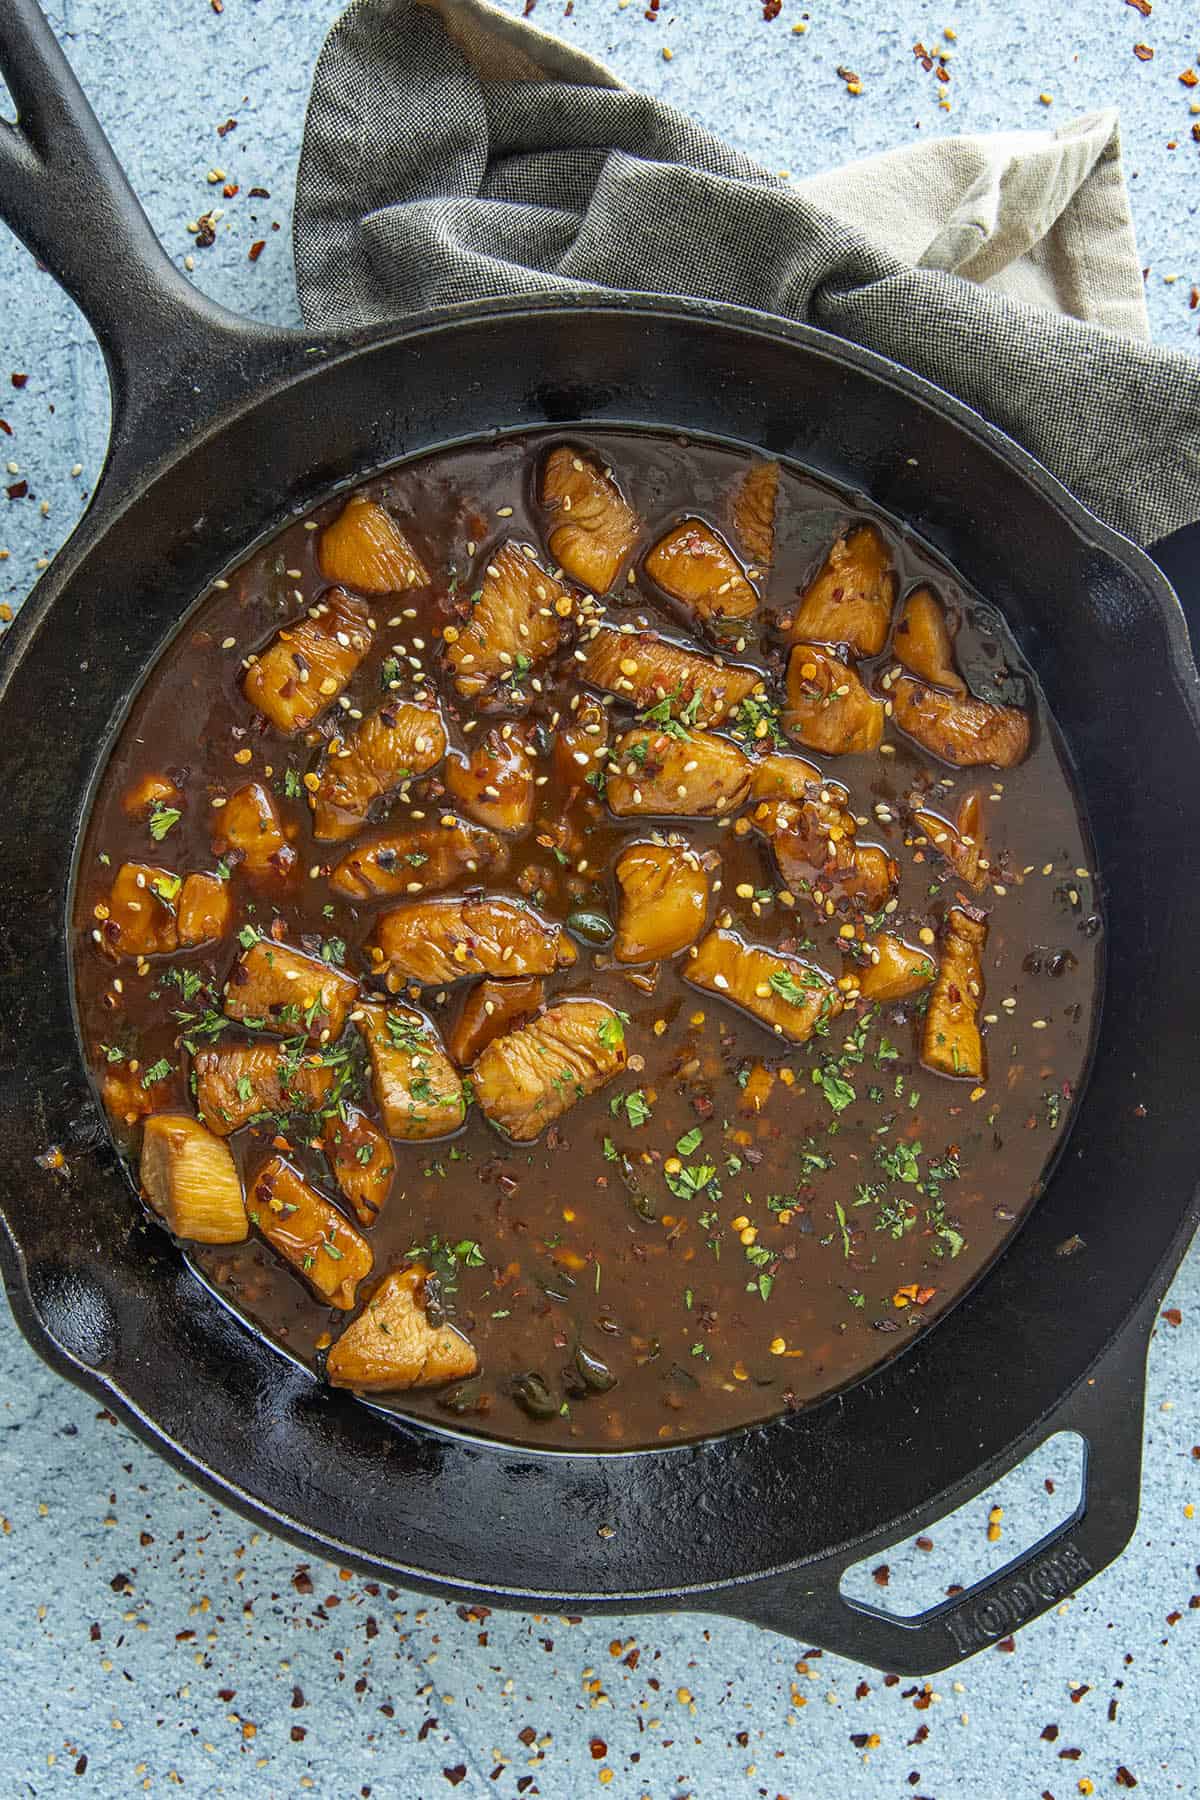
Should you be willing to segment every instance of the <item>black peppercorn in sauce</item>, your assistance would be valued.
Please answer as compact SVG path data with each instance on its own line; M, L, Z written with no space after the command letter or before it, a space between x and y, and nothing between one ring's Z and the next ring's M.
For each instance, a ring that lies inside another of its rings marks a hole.
M1100 924L1084 831L1058 736L1037 684L995 611L883 517L795 471L707 441L599 431L506 439L399 466L287 527L206 596L146 681L108 764L80 857L75 978L89 1062L135 1181L215 1291L321 1378L401 1412L548 1447L627 1448L706 1435L804 1405L892 1356L971 1284L1031 1206L1085 1069L1098 979Z

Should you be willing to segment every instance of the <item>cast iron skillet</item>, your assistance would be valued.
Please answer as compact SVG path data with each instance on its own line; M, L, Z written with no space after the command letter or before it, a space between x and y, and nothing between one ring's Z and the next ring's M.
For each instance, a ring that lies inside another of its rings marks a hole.
M517 302L442 310L377 336L335 341L243 323L198 297L159 248L34 0L3 0L0 56L21 120L0 130L0 212L88 314L108 357L115 405L111 454L91 509L10 630L0 681L5 803L0 808L0 1204L3 1271L16 1318L35 1349L207 1490L316 1555L445 1595L561 1611L695 1607L740 1616L894 1670L935 1671L1038 1614L1116 1556L1133 1533L1138 1501L1145 1351L1156 1308L1197 1219L1200 943L1200 705L1182 617L1170 588L1146 557L1091 516L1020 449L965 408L894 365L820 333L728 308L647 297ZM92 790L130 696L196 596L263 531L379 465L466 437L549 422L662 424L744 440L849 484L914 529L1005 610L1067 735L1093 829L1106 918L1107 985L1092 1072L1066 1149L1024 1228L965 1299L901 1357L801 1415L694 1445L607 1456L540 1453L391 1421L315 1383L217 1305L164 1234L141 1219L84 1071L72 1009L66 936L73 853ZM1086 1491L1075 1518L1002 1573L907 1623L839 1595L843 1568L945 1514L1064 1427L1087 1439Z

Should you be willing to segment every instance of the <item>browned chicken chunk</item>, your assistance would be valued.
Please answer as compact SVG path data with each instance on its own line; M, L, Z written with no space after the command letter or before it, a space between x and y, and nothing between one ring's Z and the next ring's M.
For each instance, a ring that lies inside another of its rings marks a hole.
M334 1072L310 1057L297 1057L284 1047L260 1043L224 1044L197 1052L193 1060L198 1113L212 1132L226 1137L260 1115L275 1115L318 1110L329 1094Z
M788 705L781 718L786 733L807 748L829 755L863 754L875 751L883 738L884 702L869 693L854 670L840 659L817 645L800 643L790 651L787 676Z
M846 789L821 777L819 772L799 758L770 755L755 770L754 791L759 798L750 817L771 843L784 880L791 891L805 894L828 916L841 909L863 914L879 910L891 896L898 879L897 866L880 847L856 843L857 824L848 806Z
M532 822L536 795L536 770L528 749L528 733L520 726L492 728L473 746L468 756L452 755L442 775L448 792L471 818L494 831L515 834L526 830Z
M331 1202L305 1181L298 1171L280 1155L269 1158L256 1175L247 1203L251 1220L265 1240L307 1282L319 1299L344 1311L354 1309L357 1286L371 1271L374 1256L367 1242Z
M609 806L617 816L664 815L711 817L735 810L748 794L754 766L736 745L716 735L697 731L674 735L655 727L638 727L625 734L613 751L617 768L610 768L605 787Z
M98 922L94 929L95 939L105 954L115 959L171 954L178 948L178 933L175 907L182 885L179 877L169 870L151 865L125 863L118 870L107 899L97 910Z
M325 1120L322 1138L331 1173L361 1225L370 1226L376 1221L388 1198L395 1170L395 1157L389 1141L361 1109L347 1104L344 1117L336 1113Z
M330 1384L363 1393L381 1393L436 1386L474 1374L478 1366L477 1354L468 1339L449 1323L432 1324L427 1316L425 1298L426 1269L420 1264L386 1274L357 1318L350 1323L329 1352L325 1369Z
M641 711L665 704L670 716L700 727L711 727L724 721L747 696L764 686L757 670L725 662L684 647L655 632L625 632L605 625L583 645L584 659L577 672L588 682L611 693Z
M121 804L126 815L133 819L144 818L156 809L177 807L181 803L183 796L173 780L164 773L148 773L134 782L123 794Z
M805 1043L820 1022L834 1018L843 1006L836 985L825 972L793 956L747 943L736 931L719 928L709 932L681 966L682 975L691 984L717 994L751 1014L778 1035L794 1043Z
M1030 720L1020 708L992 704L971 696L955 696L930 687L910 677L900 677L891 688L894 722L932 755L958 768L988 764L1003 768L1015 766L1024 759L1030 745Z
M911 592L904 601L894 633L892 649L897 660L911 673L930 685L941 687L962 695L968 691L955 665L952 639L943 607L929 587L923 586Z
M447 1038L447 1046L454 1061L461 1067L469 1067L478 1057L487 1044L534 1014L543 1003L545 982L539 976L503 981L485 978L474 984L466 992L456 1020Z
M231 1244L243 1241L249 1233L241 1178L228 1146L187 1113L159 1113L145 1120L140 1165L141 1187L149 1203L177 1237L206 1244Z
M395 1139L423 1141L443 1137L459 1129L464 1120L466 1107L461 1080L445 1054L433 1025L420 1013L409 1007L371 1004L356 1010L356 1021L366 1043L371 1061L375 1096L388 1134Z
M260 782L252 782L235 791L222 807L213 810L211 829L212 852L256 878L286 876L295 865L296 852L288 840L273 796Z
M758 606L758 596L735 555L710 526L695 517L682 520L654 545L645 558L645 570L660 588L691 611L700 620L750 617Z
M698 855L684 847L635 842L624 849L616 861L615 872L619 897L618 925L613 954L620 963L654 961L671 957L694 943L704 928L709 898L709 880Z
M960 880L976 890L982 890L988 885L990 878L983 828L982 808L978 792L966 795L958 809L956 823L952 824L933 812L917 810L913 816L917 844L936 855L945 858Z
M387 699L375 712L363 720L348 739L332 738L325 757L317 789L309 795L314 815L314 836L320 841L340 840L353 835L363 825L373 802L435 767L446 753L447 737L441 714L436 705L426 706L398 699Z
M409 982L422 986L447 984L466 976L486 975L503 979L550 973L576 962L576 949L560 926L542 917L533 908L506 898L442 897L403 905L380 915L376 927L376 943L370 952L377 971L386 968L389 986L394 990Z
M943 1074L982 1080L984 1075L984 1051L979 1023L984 989L982 959L988 928L986 917L973 909L953 908L948 913L942 936L940 966L924 1019L921 1055L925 1065Z
M578 1101L605 1085L625 1066L626 1052L622 1020L613 1008L598 1000L566 998L520 1029L493 1040L483 1050L474 1067L473 1083L478 1103L488 1120L516 1142L530 1142Z
M268 938L260 938L244 951L233 968L225 988L223 1009L225 1016L287 1037L306 1033L310 1042L329 1042L339 1037L358 990L358 983L343 971Z
M480 826L443 815L452 822L387 831L354 846L330 872L330 888L360 903L407 893L434 893L453 885L466 875L482 874L503 858L502 846L496 835Z
M145 1076L139 1071L131 1070L126 1063L105 1069L102 1085L102 1100L113 1122L133 1125L149 1114L168 1110L176 1099L174 1074L145 1085Z
M242 684L246 699L284 735L293 735L306 729L336 701L370 648L373 634L364 604L336 587L308 612L281 630L245 672Z
M785 628L789 642L844 644L857 656L877 655L887 640L896 593L896 579L887 545L874 525L860 525L837 539Z
M385 594L429 585L430 577L415 550L390 513L378 503L358 495L350 498L336 519L322 532L319 550L320 569L326 580L368 594Z
M516 543L508 542L494 553L484 573L479 597L455 639L446 644L446 658L454 673L457 690L465 699L481 695L496 682L509 682L519 687L524 676L557 649L560 632L560 601L571 612L570 596L565 588Z
M190 948L221 940L229 930L232 918L232 904L228 883L216 875L205 873L191 873L184 879L177 904L178 941L180 948Z
M597 594L606 593L613 585L640 532L639 520L622 496L614 480L589 458L564 445L551 450L543 466L541 500L552 522L548 540L551 555L568 577Z
M553 755L554 768L560 782L569 788L581 787L594 771L604 767L608 759L609 721L607 710L591 697L576 693L574 709L563 715L555 732Z
M868 1000L883 1003L895 1002L922 991L932 983L936 974L936 965L928 953L912 946L892 934L882 933L868 940L867 948L871 960L857 968L847 963L847 974L857 974L861 994Z
M733 501L733 514L737 537L750 564L760 570L770 569L774 554L775 515L780 475L779 463L772 461L760 461L751 466L740 483Z

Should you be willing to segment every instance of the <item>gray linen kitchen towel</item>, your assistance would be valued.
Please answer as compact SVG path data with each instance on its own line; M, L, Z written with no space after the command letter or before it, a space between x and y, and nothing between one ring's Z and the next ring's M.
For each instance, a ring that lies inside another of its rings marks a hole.
M312 325L358 328L395 322L411 310L491 296L614 290L706 297L806 321L893 358L958 396L1025 445L1104 519L1144 543L1200 518L1200 358L1151 345L1114 112L1096 114L1048 131L931 141L786 184L672 108L627 88L596 61L480 0L357 0L329 33L316 69L298 181L294 250L302 309Z

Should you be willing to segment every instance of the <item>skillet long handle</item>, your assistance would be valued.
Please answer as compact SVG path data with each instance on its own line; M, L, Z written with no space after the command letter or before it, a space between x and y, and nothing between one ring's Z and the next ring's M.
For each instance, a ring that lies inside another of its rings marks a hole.
M1051 1610L1114 1561L1127 1546L1136 1527L1139 1508L1147 1349L1164 1290L1157 1284L1081 1385L1071 1392L1007 1458L929 1511L831 1563L771 1577L729 1591L719 1602L719 1610L892 1672L924 1676L950 1667ZM862 1558L887 1551L900 1538L930 1527L960 1504L978 1498L1000 1476L1021 1462L1042 1442L1059 1431L1078 1432L1085 1444L1082 1496L1074 1516L1007 1565L961 1593L914 1617L901 1617L845 1596L839 1586L845 1569Z
M197 292L164 252L65 56L36 0L0 0L0 65L17 110L17 123L0 120L0 215L80 307L94 329L105 356L114 398L110 466L124 462L131 477L260 377L263 351L294 350L297 335L238 319Z

